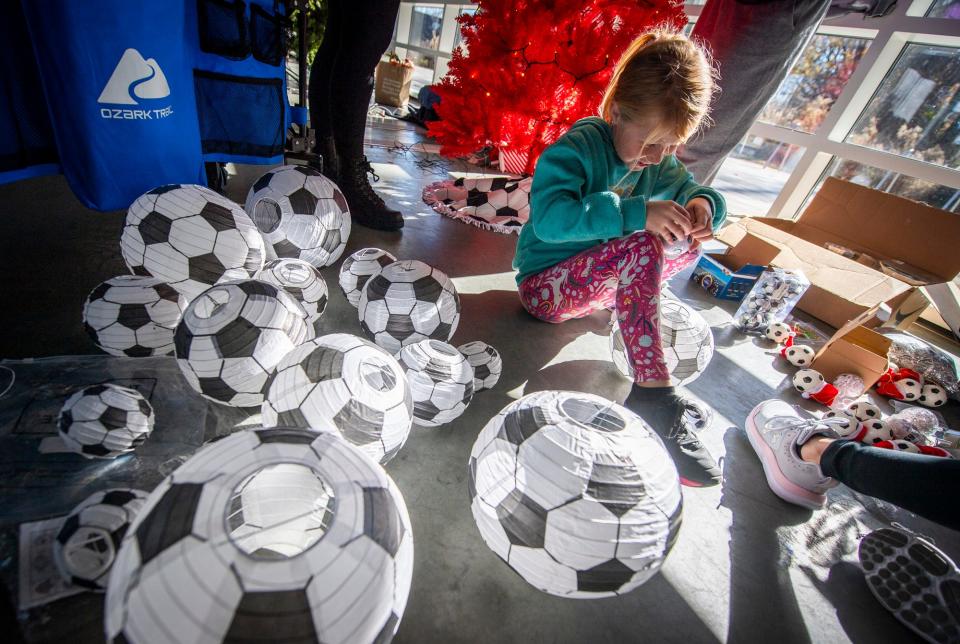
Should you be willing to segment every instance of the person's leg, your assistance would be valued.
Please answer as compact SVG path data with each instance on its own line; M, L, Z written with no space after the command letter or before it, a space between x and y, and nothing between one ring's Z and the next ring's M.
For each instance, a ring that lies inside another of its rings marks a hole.
M333 135L335 126L333 108L335 103L331 99L330 86L339 50L346 31L343 15L344 0L329 0L327 4L327 22L325 27L324 36L310 69L308 89L311 126L315 133L316 141L314 151L323 158L323 173L334 182L339 182L339 167Z

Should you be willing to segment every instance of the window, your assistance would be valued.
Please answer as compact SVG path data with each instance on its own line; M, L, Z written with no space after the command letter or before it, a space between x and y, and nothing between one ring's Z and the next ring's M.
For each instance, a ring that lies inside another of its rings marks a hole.
M410 25L410 32L408 44L427 49L438 50L443 19L443 6L436 6L414 5Z
M460 31L460 25L458 22L457 25L454 42L453 48L455 48L462 45L462 37ZM458 15L475 15L477 11L477 7L473 6L471 7L464 7L460 9Z
M792 171L804 152L804 147L748 134L724 161L711 185L722 193L726 199L729 212L740 215L753 216L764 216L779 195Z
M928 17L954 19L960 19L960 1L956 0L936 0L931 6L926 14Z

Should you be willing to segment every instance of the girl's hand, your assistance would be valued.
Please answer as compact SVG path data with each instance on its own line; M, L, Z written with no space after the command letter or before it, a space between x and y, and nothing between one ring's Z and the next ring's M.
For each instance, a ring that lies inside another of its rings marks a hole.
M690 235L693 229L693 223L687 210L673 201L647 201L647 212L645 230L658 235L665 244L671 244Z
M691 250L695 250L699 248L702 242L713 238L713 218L712 205L708 199L701 197L696 197L687 203L686 208L690 215L692 222L692 229L690 233L691 241Z

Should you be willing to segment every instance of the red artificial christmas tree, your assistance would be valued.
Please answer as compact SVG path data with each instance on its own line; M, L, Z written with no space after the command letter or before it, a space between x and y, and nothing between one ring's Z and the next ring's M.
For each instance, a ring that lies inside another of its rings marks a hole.
M429 133L440 142L442 155L463 156L491 146L508 155L527 175L532 173L541 152L580 118L596 114L605 88L621 53L642 32L658 27L679 30L687 23L681 0L480 0L478 14L460 16L462 34L468 53L455 49L445 79L435 88L441 100L436 109L441 120L429 123Z

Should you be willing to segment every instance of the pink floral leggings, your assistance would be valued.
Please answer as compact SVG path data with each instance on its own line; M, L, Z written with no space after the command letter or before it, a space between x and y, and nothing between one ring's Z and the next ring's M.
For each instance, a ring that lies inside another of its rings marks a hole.
M559 323L569 319L583 317L603 308L614 306L628 356L635 368L635 382L670 379L662 352L658 321L661 284L697 259L700 251L688 252L672 260L664 259L661 241L654 235L641 231L593 247L523 280L519 288L520 298L526 310L539 319L551 323Z

